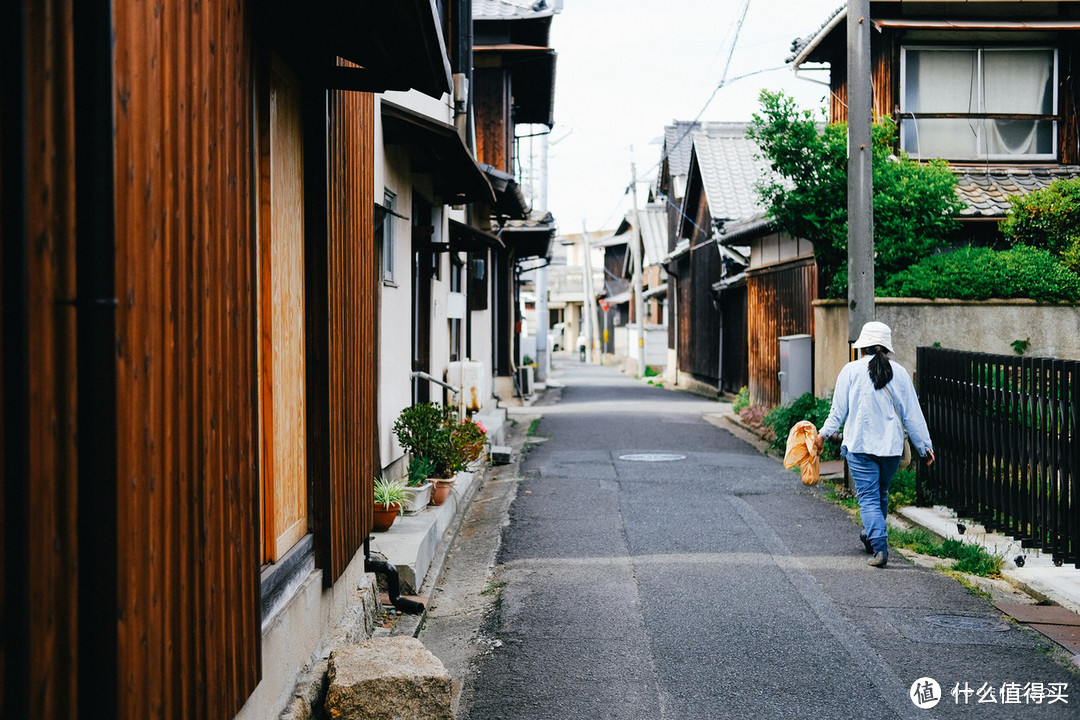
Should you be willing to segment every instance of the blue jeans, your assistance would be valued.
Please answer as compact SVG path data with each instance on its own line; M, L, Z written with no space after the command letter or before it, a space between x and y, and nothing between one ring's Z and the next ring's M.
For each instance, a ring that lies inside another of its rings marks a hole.
M901 458L897 456L883 457L870 454L848 452L846 448L841 451L847 461L849 470L855 485L863 524L866 535L875 552L887 552L887 534L886 517L888 513L888 491L890 483L898 468Z

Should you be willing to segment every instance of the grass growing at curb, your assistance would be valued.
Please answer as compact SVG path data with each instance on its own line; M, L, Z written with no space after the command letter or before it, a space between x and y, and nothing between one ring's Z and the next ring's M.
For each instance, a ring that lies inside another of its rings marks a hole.
M925 528L915 527L908 529L890 529L889 542L894 547L908 549L923 555L956 560L950 572L993 578L1000 576L1004 561L1003 556L990 553L980 545L967 543L952 539L943 540ZM910 467L897 472L890 487L890 512L915 502L915 470ZM829 482L830 488L825 494L825 499L849 510L858 522L858 501L854 494L848 491L842 482L836 483Z
M496 581L492 579L489 579L484 590L481 591L481 595L487 596L494 595L498 596L507 583L502 581Z
M528 429L526 433L528 437L532 437L536 435L539 425L541 421L541 418L534 418L531 422Z
M1005 559L999 555L992 554L980 545L968 543L953 539L942 540L924 528L915 527L908 529L891 529L889 535L889 543L895 547L904 548L926 555L957 560L951 569L956 572L986 577L999 577Z

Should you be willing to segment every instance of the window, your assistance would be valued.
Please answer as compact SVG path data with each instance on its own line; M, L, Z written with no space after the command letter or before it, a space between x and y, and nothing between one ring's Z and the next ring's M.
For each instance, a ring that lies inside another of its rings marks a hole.
M394 229L396 214L396 194L384 188L383 208L387 211L379 229L380 234L381 264L381 276L382 282L391 285L395 284L394 266L395 262L395 236Z
M1056 158L1057 57L1054 48L953 47L905 47L902 51L901 76L901 147L914 157L940 157L952 160L1051 160Z

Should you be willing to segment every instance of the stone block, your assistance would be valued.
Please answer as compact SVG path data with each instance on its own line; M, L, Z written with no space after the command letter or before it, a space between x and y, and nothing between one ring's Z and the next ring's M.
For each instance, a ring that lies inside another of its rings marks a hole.
M505 465L510 463L512 458L512 449L510 446L492 445L490 449L490 457L493 465Z
M442 663L415 638L396 636L370 640L338 649L331 654L329 664L329 683L324 708L329 718L347 720L453 720L451 678Z

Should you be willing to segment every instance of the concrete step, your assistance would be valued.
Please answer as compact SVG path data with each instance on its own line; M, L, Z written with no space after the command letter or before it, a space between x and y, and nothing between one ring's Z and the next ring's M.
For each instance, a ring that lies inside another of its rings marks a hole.
M473 419L480 422L486 430L489 444L496 445L500 445L505 443L505 437L508 418L508 414L506 408L493 407L488 407L473 416Z
M417 514L409 516L399 516L388 531L372 533L371 550L382 555L398 569L403 594L412 594L418 591L431 567L438 546L446 531L452 523L462 501L470 496L478 475L471 472L458 473L451 495L439 506L428 506Z

